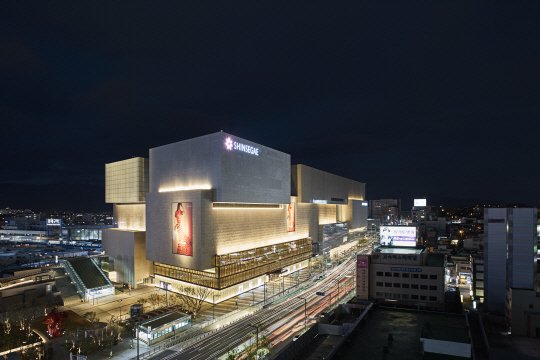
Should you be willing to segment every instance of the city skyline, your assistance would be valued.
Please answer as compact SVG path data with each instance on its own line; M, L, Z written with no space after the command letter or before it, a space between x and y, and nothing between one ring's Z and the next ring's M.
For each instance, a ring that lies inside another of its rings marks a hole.
M327 8L288 2L286 10L272 4L180 4L132 2L127 9L123 4L104 2L90 9L84 4L56 4L5 2L0 7L0 78L4 86L0 90L0 113L4 121L1 151L5 156L0 191L0 207L74 211L112 211L104 202L105 164L136 156L148 157L148 149L222 130L291 155L291 164L301 164L366 183L366 199L399 198L405 204L426 196L429 205L457 206L494 203L540 205L540 194L535 189L539 170L528 161L536 148L540 71L537 66L539 31L535 25L540 13L540 4L530 1L517 4L460 4L445 1L427 5L339 3Z

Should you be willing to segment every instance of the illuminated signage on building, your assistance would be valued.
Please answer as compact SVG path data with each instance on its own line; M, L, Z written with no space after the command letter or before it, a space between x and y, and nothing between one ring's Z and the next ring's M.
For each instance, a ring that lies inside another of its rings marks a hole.
M414 199L414 206L417 207L417 206L420 207L425 207L427 203L426 199Z
M422 272L422 269L420 268L415 268L397 267L391 267L390 271L397 271L414 272Z
M233 140L229 137L225 139L225 148L228 150L235 150L244 152L253 155L258 156L259 154L259 149L255 147L237 142Z
M356 295L357 299L364 300L369 300L369 255L357 255L357 288Z
M61 226L61 219L47 219L46 221L46 225L49 226Z
M368 202L363 202L360 204L364 207L368 207L369 206Z
M388 246L416 246L416 227L410 226L411 227L403 226L381 226L380 231L380 241L381 245Z

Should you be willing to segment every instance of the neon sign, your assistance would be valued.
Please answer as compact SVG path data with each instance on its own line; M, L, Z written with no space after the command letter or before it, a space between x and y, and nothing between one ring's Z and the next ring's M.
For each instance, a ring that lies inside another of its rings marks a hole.
M244 152L253 155L258 156L259 154L259 149L255 147L237 142L234 141L229 137L225 139L225 148L230 151L231 150L236 150Z

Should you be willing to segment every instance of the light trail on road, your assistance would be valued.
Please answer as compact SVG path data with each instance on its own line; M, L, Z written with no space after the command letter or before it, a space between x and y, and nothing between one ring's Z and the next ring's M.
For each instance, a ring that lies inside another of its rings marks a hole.
M265 335L269 337L274 345L284 340L304 325L304 300L298 297L305 297L308 302L308 318L314 318L327 308L332 299L343 296L354 287L356 263L354 258L338 266L327 274L323 279L316 281L312 284L282 299L278 300L265 308L228 326L206 337L187 347L182 349L178 345L170 349L180 350L172 359L185 360L189 359L198 360L213 359L222 355L250 339L255 331L251 325L255 325L264 330L258 336ZM316 292L329 293L329 296L317 296ZM335 295L339 283L339 296ZM344 277L344 276L352 273L352 277Z

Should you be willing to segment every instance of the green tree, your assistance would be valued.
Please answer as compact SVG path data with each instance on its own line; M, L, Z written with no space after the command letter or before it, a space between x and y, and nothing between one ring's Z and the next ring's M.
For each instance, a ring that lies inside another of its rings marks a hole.
M226 355L225 360L236 360L238 358L239 352L236 348L235 349L229 350Z

